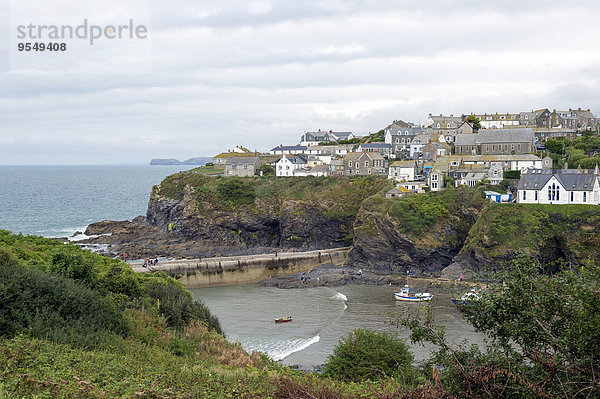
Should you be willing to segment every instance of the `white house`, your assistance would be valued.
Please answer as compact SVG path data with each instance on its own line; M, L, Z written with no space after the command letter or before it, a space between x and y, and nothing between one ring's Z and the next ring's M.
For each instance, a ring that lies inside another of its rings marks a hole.
M397 183L397 187L402 187L412 192L419 193L423 193L425 192L424 188L428 185L425 181L408 181L404 182Z
M595 170L579 169L551 169L547 170L537 169L528 169L522 172L521 179L517 191L517 202L522 203L563 204L591 204L598 205L600 202L600 187L598 166Z
M302 154L306 153L307 149L307 147L298 145L294 146L285 146L281 145L279 146L274 148L270 150L270 154L276 155L291 154L293 155L298 154Z
M417 166L416 161L412 160L410 161L395 161L390 165L388 174L388 178L397 180L398 181L414 181L417 173Z
M283 155L281 159L278 160L275 166L276 172L276 176L284 176L289 177L294 176L294 171L297 169L307 168L308 164L307 159L301 155L292 156L288 155Z

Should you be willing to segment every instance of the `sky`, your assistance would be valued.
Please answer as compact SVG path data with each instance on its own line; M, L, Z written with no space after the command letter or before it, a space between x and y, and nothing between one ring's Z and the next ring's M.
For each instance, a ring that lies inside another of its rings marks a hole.
M326 130L349 131L362 135L378 131L398 119L422 124L429 114L517 112L543 108L555 109L584 108L600 115L600 5L599 1L455 0L412 1L404 0L257 0L178 0L0 0L0 164L147 164L153 157L185 159L195 156L211 156L239 145L264 152L280 144L296 145L304 131ZM90 45L90 30L86 38L51 37L42 29L42 37L19 37L19 27L62 26L80 27L85 21L102 29L121 25L142 26L147 32L144 38L125 35L120 39L98 38ZM18 51L19 43L66 43L66 51Z

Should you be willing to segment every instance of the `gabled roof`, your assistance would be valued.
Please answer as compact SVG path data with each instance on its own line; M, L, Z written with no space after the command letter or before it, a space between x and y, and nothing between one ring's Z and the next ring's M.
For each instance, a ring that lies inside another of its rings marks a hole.
M406 161L396 161L391 164L390 167L396 167L407 168L416 167L416 162L413 160L408 160Z
M391 136L402 136L417 135L422 134L423 130L421 127L404 127L402 128L398 127L394 127L393 125L389 128Z
M259 159L256 157L234 157L226 159L225 163L226 165L235 164L254 164L259 162Z
M354 133L350 132L331 132L332 135L338 139L336 140L348 140L348 138Z
M353 152L347 154L344 159L347 160L357 160L364 156L368 157L372 160L383 160L384 158L377 152Z
M363 143L359 145L360 148L371 149L390 149L392 148L391 144L387 143Z
M519 128L517 129L488 129L480 130L479 133L469 134L456 135L455 146L461 146L500 143L533 143L535 130L532 128Z
M523 173L518 186L518 190L539 190L543 188L550 179L554 176L566 191L589 191L593 190L594 185L598 178L593 172L593 170L589 170L590 173L586 173L582 170L574 169L549 169L545 170L537 169L531 169Z
M307 148L307 146L303 146L298 145L294 146L279 146L275 147L270 151L283 151L302 150L306 150Z
M299 165L303 164L307 164L307 160L304 156L300 155L283 155L278 162L285 158L291 162L293 164L299 164Z

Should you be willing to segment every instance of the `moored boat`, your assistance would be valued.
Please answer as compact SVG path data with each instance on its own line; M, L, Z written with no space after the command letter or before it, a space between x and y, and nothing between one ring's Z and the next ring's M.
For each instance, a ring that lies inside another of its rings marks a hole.
M462 296L459 298L452 298L451 301L456 305L458 309L460 309L465 306L469 306L473 304L473 302L481 298L480 292L475 289L472 289L472 290L466 293Z
M275 323L283 323L290 322L292 321L292 317L282 317L278 319L275 319Z
M420 302L427 301L431 300L432 296L430 293L411 293L409 289L408 285L405 285L398 293L394 293L396 300L410 302Z

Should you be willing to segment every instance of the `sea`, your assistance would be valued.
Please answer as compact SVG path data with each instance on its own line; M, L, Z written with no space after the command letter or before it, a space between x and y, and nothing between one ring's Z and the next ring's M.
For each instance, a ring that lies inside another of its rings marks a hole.
M227 338L242 345L248 351L260 351L283 364L311 369L324 364L337 343L358 327L385 331L409 342L409 332L395 323L401 315L421 310L422 304L404 303L395 300L393 295L400 287L354 285L285 290L254 285L191 289L193 295L202 300L219 319ZM117 166L0 166L0 229L28 235L38 235L48 237L66 237L85 230L90 223L103 220L130 220L139 215L145 215L151 189L165 177L194 166L167 166L123 165ZM430 305L437 322L444 326L448 339L455 344L482 345L485 337L473 331L450 301L450 293L435 295ZM416 362L427 359L434 347L410 343ZM275 318L291 316L294 321L276 325Z

